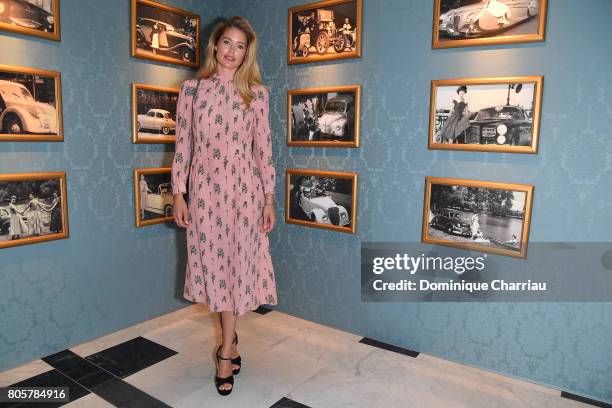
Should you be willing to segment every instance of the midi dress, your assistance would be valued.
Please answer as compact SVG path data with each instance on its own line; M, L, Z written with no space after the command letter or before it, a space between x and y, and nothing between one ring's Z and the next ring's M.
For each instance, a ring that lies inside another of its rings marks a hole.
M182 83L177 104L176 146L172 167L172 181L174 192L188 193L187 261L183 296L190 301L206 304L213 312L230 311L239 316L264 304L277 305L276 284L267 234L260 231L265 194L274 192L276 174L272 158L272 149L268 115L269 109L269 92L264 86L253 88L256 95L247 111L232 79L216 74L208 78L201 79L196 93L197 80L188 80Z

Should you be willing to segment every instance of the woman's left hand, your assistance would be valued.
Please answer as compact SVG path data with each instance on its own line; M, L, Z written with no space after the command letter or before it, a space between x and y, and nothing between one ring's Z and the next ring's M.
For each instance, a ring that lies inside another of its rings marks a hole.
M269 232L273 229L275 222L275 210L273 205L264 205L262 215L262 222L260 227L260 231L267 234Z

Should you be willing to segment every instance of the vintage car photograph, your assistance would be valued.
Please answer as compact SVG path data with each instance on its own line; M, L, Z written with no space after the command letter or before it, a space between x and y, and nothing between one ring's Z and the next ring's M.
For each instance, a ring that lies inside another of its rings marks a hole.
M433 48L443 48L544 41L547 5L547 0L435 0L433 36Z
M28 68L0 65L0 141L63 141L60 72L37 70Z
M62 172L52 172L50 173L6 174L0 175L0 249L10 247L67 238L68 236L66 175Z
M132 0L132 56L152 60L167 62L197 68L200 64L200 16L189 12L149 0Z
M429 137L429 149L527 153L537 153L543 80L542 76L525 77L483 78L443 80L432 80L431 85Z
M351 233L356 231L355 222L357 191L357 174L313 170L289 169L286 172L286 205L285 222L290 223Z
M132 87L133 116L132 143L166 143L171 144L175 142L176 117L176 108L178 100L179 89L175 88L164 88L150 85L140 84L133 84Z
M423 212L422 242L451 246L470 250L526 258L533 192L533 185L488 182L482 181L425 177L425 204Z
M54 40L60 42L59 0L0 0L0 30L29 35Z
M287 145L292 146L350 147L359 147L359 132L361 89L361 85L350 85L346 86L310 88L289 90L287 96L287 113L288 117L287 138Z
M327 0L319 2L295 7L288 9L289 34L288 43L288 63L292 64L309 63L307 62L359 57L361 56L361 22L362 0Z
M134 169L134 185L136 226L139 227L168 222L173 220L173 197L171 181L171 168L142 168L138 169Z

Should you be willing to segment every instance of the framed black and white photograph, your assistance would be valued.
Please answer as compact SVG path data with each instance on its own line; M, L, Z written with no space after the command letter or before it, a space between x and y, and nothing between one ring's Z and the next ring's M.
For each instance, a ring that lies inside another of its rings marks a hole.
M433 49L444 48L520 43L544 41L546 28L547 0L434 0L434 10L432 44Z
M149 0L132 0L132 17L131 26L132 39L131 44L132 56L151 60L183 65L195 68L200 67L200 16L186 11Z
M328 0L315 3L293 7L288 10L288 63L293 64L361 57L362 6L362 0Z
M173 196L171 178L171 168L142 168L134 170L135 215L136 219L136 226L139 227L173 221Z
M0 30L39 37L56 41L60 41L61 37L60 26L59 0L0 0Z
M358 177L356 173L298 169L286 169L286 190L285 221L289 223L355 234L356 228L357 187Z
M63 141L63 134L60 72L50 71L4 65L0 65L0 141Z
M0 249L14 246L31 244L46 241L68 238L67 198L66 177L65 172L48 172L46 173L8 174L0 174Z
M435 80L431 82L429 133L428 147L432 149L524 153L537 153L542 96L543 76L525 76L518 77Z
M287 145L292 146L359 147L360 99L360 85L355 85L288 90L287 131Z
M425 177L425 195L423 217L422 242L445 245L464 249L517 257L526 258L534 187L532 185L503 183L458 179Z
M141 84L132 84L132 100L133 124L132 139L133 143L175 143L176 116L176 111L179 93L179 89L173 88L165 88Z

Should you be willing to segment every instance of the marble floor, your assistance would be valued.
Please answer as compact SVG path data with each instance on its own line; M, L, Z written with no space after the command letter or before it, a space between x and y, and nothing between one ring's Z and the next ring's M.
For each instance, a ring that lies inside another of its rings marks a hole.
M71 402L45 405L75 408L122 407L168 407L185 408L220 407L229 408L308 407L315 408L330 407L507 408L585 408L604 405L592 405L562 397L559 391L475 368L394 347L274 311L261 310L248 313L238 321L239 349L243 359L242 371L235 377L235 390L228 396L219 396L213 386L214 367L213 356L220 333L216 316L197 304L91 341L0 374L0 386L70 386ZM0 404L1 407L26 407L39 405Z

